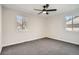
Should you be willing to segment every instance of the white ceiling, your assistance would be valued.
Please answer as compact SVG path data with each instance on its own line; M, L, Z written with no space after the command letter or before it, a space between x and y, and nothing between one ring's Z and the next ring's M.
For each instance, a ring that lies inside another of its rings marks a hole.
M31 14L36 14L36 16L38 12L39 14L39 11L35 11L34 9L42 9L42 6L45 4L4 4L3 7L5 7L13 9L20 11L21 11ZM49 9L52 8L56 8L58 10L56 11L50 12L49 16L50 15L58 15L62 13L64 13L71 12L72 10L72 12L78 10L79 8L79 4L50 4Z

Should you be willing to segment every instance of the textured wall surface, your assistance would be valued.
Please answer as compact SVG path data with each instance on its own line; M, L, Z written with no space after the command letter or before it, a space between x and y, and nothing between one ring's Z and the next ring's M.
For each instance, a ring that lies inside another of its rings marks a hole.
M44 37L43 34L43 18L42 18L38 16L39 17L31 15L30 15L26 13L14 10L6 8L3 8L3 21L2 25L3 31L3 38L2 42L3 46L5 46L19 43L27 41L33 40ZM16 24L17 26L16 21L16 17L17 15L21 15L26 17L27 23L27 31L25 32L17 32L16 29Z
M2 39L2 8L0 4L0 51L1 53L2 45L1 43Z
M70 42L71 43L78 44L79 46L79 32L70 32L65 30L65 22L64 15L59 15L61 16L57 16L49 18L50 21L48 22L49 24L48 33L48 37L51 38L57 39L63 41Z

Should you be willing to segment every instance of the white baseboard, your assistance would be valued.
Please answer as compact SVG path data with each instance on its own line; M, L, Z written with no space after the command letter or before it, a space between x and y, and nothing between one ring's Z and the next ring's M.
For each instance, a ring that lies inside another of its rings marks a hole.
M79 45L79 43L75 42L73 42L65 40L59 38L51 37L40 37L36 38L23 41L12 43L5 45L2 46L4 47L17 44L25 42L27 42L40 39L41 38L49 38L61 41L70 43L74 44ZM0 52L2 49L1 47Z
M79 43L66 40L60 39L60 38L48 37L49 38L61 41L73 44L78 45L79 45Z
M0 47L0 54L2 50L2 47Z
M1 45L4 47L17 44L25 42L27 42L40 39L41 38L45 38L43 37L39 37L37 38L31 39L23 41L21 41L17 42L4 45Z

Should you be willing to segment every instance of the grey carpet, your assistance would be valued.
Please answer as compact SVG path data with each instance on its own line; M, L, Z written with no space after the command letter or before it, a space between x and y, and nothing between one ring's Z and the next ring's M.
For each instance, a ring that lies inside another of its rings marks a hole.
M72 44L63 42L62 41L58 41L53 39L44 38L42 39L32 41L19 44L11 46L5 47L2 49L2 53L0 54L5 55L78 55L79 53L79 46L77 45Z

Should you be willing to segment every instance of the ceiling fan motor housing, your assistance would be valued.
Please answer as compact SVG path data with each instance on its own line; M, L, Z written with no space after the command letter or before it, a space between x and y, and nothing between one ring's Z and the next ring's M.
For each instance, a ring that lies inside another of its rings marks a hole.
M44 8L48 8L49 6L49 4L47 4L42 7Z

